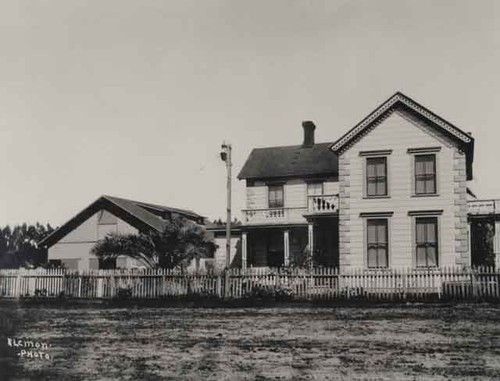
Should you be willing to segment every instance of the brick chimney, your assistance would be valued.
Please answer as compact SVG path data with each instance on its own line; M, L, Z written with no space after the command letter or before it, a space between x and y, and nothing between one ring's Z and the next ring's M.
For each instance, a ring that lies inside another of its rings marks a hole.
M304 130L304 138L302 146L304 148L308 148L313 147L315 142L314 135L314 131L316 127L314 123L311 121L305 121L301 123Z

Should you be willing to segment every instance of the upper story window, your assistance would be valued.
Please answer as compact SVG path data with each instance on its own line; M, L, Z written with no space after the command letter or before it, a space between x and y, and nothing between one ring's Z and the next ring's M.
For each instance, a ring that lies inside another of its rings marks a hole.
M269 185L268 188L268 207L271 208L280 208L284 207L284 187L281 183L280 185Z
M366 157L366 197L388 196L387 177L387 157L383 156L378 157Z
M416 242L415 240L416 263L416 267L433 267L438 266L438 217L421 217L415 219L415 226L416 230L415 234Z
M415 167L414 172L415 180L414 178L415 188L415 195L424 195L435 194L437 193L436 178L436 154L423 154L421 155L415 155Z
M307 195L310 196L319 196L323 195L324 190L323 183L321 182L313 182L307 184Z

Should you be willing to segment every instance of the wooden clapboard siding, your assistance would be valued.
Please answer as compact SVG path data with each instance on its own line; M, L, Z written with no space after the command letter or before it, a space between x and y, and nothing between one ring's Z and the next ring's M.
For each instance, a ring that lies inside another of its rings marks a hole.
M328 178L324 183L324 194L329 195L335 195L339 193L339 184L338 179Z
M284 186L285 202L285 207L296 208L298 207L303 208L307 206L307 185L304 180L298 179L293 179L286 182Z
M266 183L261 181L257 181L251 186L247 185L246 190L246 209L263 209L268 207L268 194L267 196L268 189Z
M99 225L98 220L99 212L97 212L72 231L65 236L57 243L52 246L48 249L48 260L79 259L77 269L81 271L89 270L92 266L91 262L97 259L91 252L92 248L98 240L104 238L108 232L117 232L125 234L137 234L138 230L118 217L116 225Z
M221 235L214 238L214 241L217 246L217 248L214 254L214 264L217 269L223 269L226 265L226 237ZM239 235L234 235L234 233L231 237L230 256L231 264L239 250L241 251L240 247L241 245L241 240Z
M97 221L98 215L97 212L75 229L59 240L59 243L69 243L91 241L95 241L97 238Z
M395 111L340 156L339 163L340 195L341 200L340 213L340 264L343 268L354 267L365 267L365 243L364 222L359 213L394 212L389 219L390 237L390 266L394 269L413 266L413 223L408 211L443 210L440 220L440 251L439 258L441 266L449 266L466 263L469 255L467 249L465 155L459 151L451 140L438 132L421 120L402 111ZM413 197L413 155L408 153L408 149L440 147L440 151L436 153L438 196L426 197ZM387 159L389 198L370 199L364 198L365 159L360 152L392 150Z
M287 216L286 223L306 223L306 219L301 215L307 212L308 205L307 190L307 183L308 179L288 179L284 181L284 207L293 210ZM256 181L250 186L246 186L246 210L259 210L268 209L268 186L266 182L262 181ZM329 177L323 178L324 184L324 195L334 195L338 194L339 190L338 182L337 178ZM305 209L301 211L297 209ZM269 221L270 223L276 221Z

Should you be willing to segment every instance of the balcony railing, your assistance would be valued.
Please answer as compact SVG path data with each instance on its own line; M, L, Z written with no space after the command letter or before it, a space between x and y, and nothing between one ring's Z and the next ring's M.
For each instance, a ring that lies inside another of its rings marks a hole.
M307 196L307 207L283 208L249 209L243 210L245 224L276 224L299 223L304 223L306 220L304 216L307 215L314 215L329 214L338 212L339 200L338 195L319 195L315 196Z
M500 200L489 199L487 200L470 200L467 202L468 206L468 215L489 215L500 214Z
M324 214L338 212L339 206L339 199L338 195L313 195L308 197L308 213L313 214Z
M298 208L278 208L256 209L247 209L242 211L244 215L246 224L266 224L297 223L304 222L303 214L308 211L306 207Z

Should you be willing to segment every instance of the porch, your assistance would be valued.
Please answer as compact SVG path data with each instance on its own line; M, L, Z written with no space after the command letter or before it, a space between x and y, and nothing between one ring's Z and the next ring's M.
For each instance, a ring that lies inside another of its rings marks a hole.
M307 267L312 264L319 266L337 267L339 258L338 251L338 216L330 216L322 218L315 218L304 224L290 225L255 226L249 225L242 227L241 240L241 265L242 269L265 267L283 267L294 266Z

